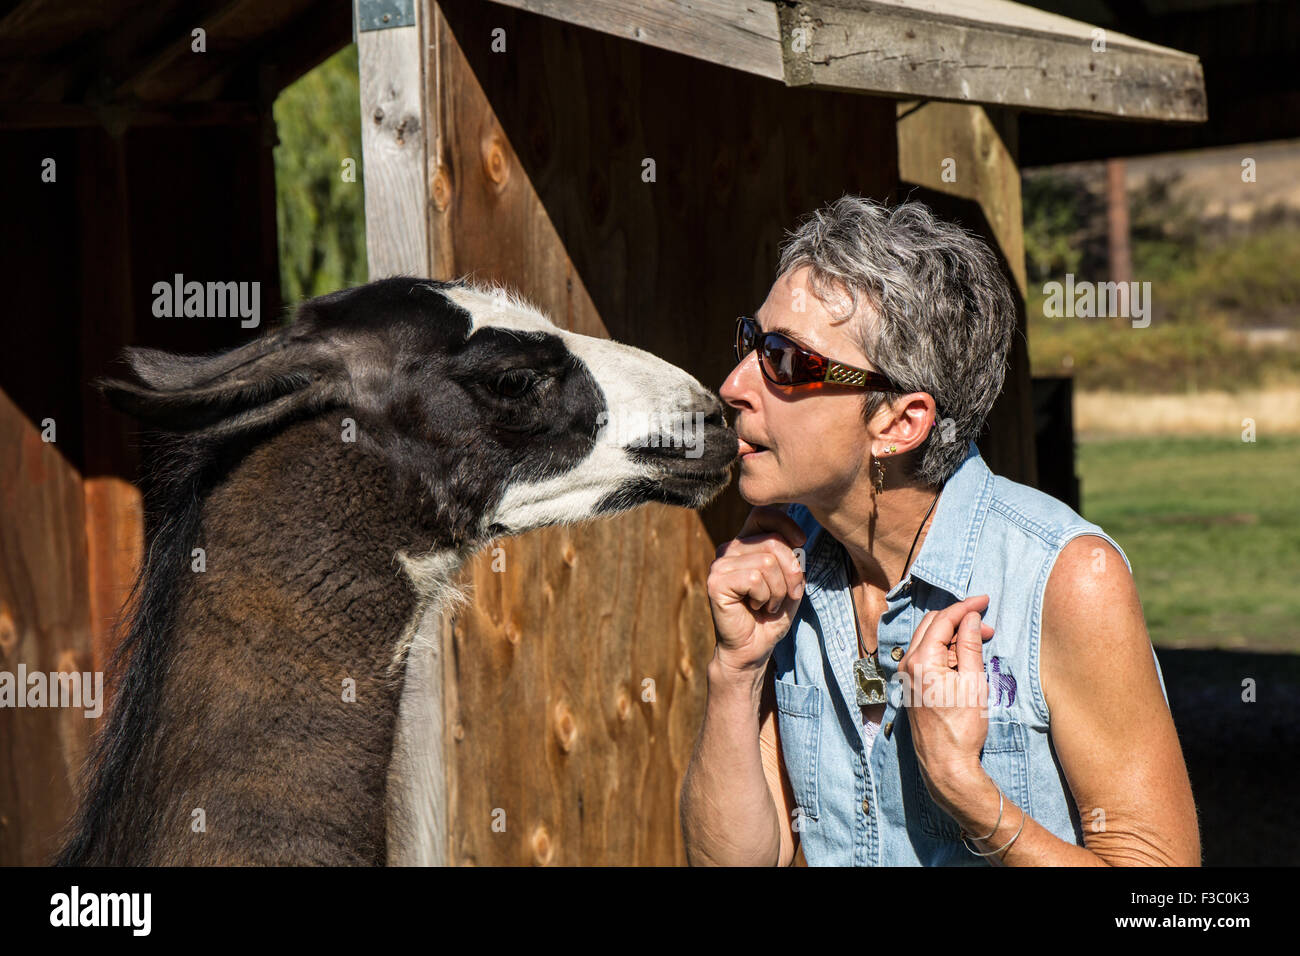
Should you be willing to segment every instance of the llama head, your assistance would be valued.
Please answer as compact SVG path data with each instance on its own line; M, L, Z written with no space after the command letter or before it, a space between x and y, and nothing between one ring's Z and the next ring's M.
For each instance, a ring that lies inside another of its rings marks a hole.
M498 287L397 277L312 299L299 306L295 322L230 351L208 356L180 356L147 349L130 349L126 355L139 382L102 380L98 383L115 406L154 428L214 443L236 438L253 439L298 418L328 416L354 420L356 448L385 456L417 489L443 535L467 543L622 511L654 500L698 509L726 486L737 451L736 435L726 426L720 401L689 374L641 349L560 329L538 310Z

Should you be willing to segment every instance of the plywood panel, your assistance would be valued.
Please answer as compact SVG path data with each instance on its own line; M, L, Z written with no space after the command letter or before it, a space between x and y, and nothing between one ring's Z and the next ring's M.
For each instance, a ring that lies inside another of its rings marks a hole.
M897 180L892 105L857 96L790 90L778 83L491 4L449 3L433 8L426 64L431 254L435 276L475 275L510 282L569 329L626 341L682 366L715 390L733 365L734 316L759 305L773 280L777 242L799 215L847 191L886 198ZM662 506L572 528L549 529L500 542L504 570L494 571L487 551L468 569L476 600L455 619L445 660L450 862L485 864L684 864L676 799L703 713L713 634L704 582L717 540L732 535L749 508L733 491L704 515ZM492 51L493 28L504 29L506 52ZM642 177L653 160L654 181Z

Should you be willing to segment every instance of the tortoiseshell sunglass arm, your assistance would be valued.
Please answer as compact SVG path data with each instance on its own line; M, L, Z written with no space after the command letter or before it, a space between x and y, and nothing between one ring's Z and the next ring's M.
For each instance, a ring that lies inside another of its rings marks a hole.
M896 390L891 380L884 376L877 373L857 368L832 361L828 361L828 367L823 382L829 384L844 385L890 391Z

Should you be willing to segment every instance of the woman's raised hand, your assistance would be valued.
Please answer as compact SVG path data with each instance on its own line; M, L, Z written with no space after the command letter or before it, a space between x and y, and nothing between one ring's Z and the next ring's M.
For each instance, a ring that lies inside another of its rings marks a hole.
M953 796L963 783L983 774L979 758L988 733L988 682L983 663L983 644L993 636L994 628L981 620L989 605L990 595L980 593L938 610L930 610L923 616L899 665L898 673L915 751L924 782L932 798L946 809L957 804Z
M804 572L802 548L807 538L796 522L785 513L785 505L754 507L736 537L719 547L708 577L707 586L717 639L716 657L723 665L738 671L763 670L775 644L787 634L804 592Z

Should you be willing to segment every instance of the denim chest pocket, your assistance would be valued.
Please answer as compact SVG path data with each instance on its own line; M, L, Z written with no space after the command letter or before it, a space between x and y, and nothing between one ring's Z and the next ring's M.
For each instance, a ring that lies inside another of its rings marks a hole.
M1029 776L1026 728L1020 723L989 720L988 733L981 755L981 764L1008 801L1023 809L1028 817L1033 815L1029 803ZM927 789L917 761L913 760L913 782L922 831L929 836L946 841L960 841L962 832L957 822L934 802ZM1020 818L1017 812L1013 819Z
M812 685L798 685L777 678L774 682L782 756L797 806L808 819L817 820L819 816L818 769L823 696L819 687Z

